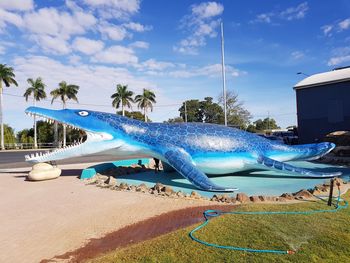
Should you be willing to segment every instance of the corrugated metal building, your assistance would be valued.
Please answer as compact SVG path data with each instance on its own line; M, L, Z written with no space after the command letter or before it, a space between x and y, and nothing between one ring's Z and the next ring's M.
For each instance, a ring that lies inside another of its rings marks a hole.
M331 132L343 130L350 130L350 67L345 68L341 68L331 71L310 76L304 79L295 85L297 109L299 143L311 143L322 139L327 134Z

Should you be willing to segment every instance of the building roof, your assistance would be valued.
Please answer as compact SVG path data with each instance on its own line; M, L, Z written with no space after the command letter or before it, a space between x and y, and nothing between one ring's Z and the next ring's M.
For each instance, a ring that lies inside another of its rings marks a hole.
M350 67L345 67L326 72L312 75L304 79L297 83L294 87L294 89L300 89L318 86L347 81L350 81Z

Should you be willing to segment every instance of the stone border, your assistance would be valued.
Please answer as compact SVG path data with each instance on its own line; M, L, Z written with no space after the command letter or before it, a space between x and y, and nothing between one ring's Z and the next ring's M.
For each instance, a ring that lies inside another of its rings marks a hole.
M312 189L303 189L294 193L284 193L280 196L267 196L263 195L255 196L249 196L244 193L238 193L234 196L230 196L227 194L214 194L211 198L203 197L197 191L192 191L191 194L185 193L181 191L176 192L171 187L157 182L152 188L143 183L137 186L135 185L130 185L126 183L117 184L117 179L112 175L107 176L107 175L96 174L93 178L84 180L86 185L95 185L101 188L105 188L118 191L141 192L139 193L151 194L157 196L173 198L178 198L202 200L230 204L259 203L266 203L295 202L309 200L317 200L317 196L328 196L330 189L330 183L328 183L317 185ZM336 193L338 185L339 186L343 194L349 189L350 185L345 182L340 178L336 178L334 184L334 193ZM147 169L136 169L138 172L143 171L147 171ZM128 173L132 171L129 167L125 167Z

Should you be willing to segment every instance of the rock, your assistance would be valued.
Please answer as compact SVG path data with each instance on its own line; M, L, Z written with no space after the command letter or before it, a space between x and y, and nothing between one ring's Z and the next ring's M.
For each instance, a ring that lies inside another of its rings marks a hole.
M159 193L163 191L164 185L160 183L155 183L157 184L153 187L154 189L155 190Z
M284 193L280 196L288 200L290 200L294 199L294 196L292 194L288 193Z
M260 198L258 197L260 196L251 196L249 197L250 201L255 202L261 202Z
M231 198L226 194L222 195L217 196L217 199L221 202L229 203L231 202Z
M324 185L318 184L320 185L316 185L314 189L319 191L322 192L327 192L328 191L328 187Z
M146 184L143 183L139 185L136 189L136 191L145 193L148 192L148 188Z
M212 201L219 202L220 201L218 196L217 195L213 195L211 199L209 200Z
M334 187L340 186L345 183L344 182L341 178L335 178L334 181Z
M194 191L192 191L190 195L190 197L196 199L200 199L201 197L201 196L198 192Z
M181 191L179 191L176 193L177 197L182 198L186 197L185 196L183 192Z
M275 201L277 201L275 199L277 198L273 196L263 196L264 201L270 201L268 202Z
M87 179L84 180L84 182L86 185L95 184L97 183L97 179L95 175L94 177Z
M293 194L294 198L300 199L300 198L304 199L308 199L313 198L313 195L308 191L304 189L301 190Z
M109 178L109 176L104 175L97 173L96 176L97 180L100 181L106 182Z
M38 163L33 166L27 177L28 180L33 181L38 181L54 179L59 177L61 173L61 169L60 169L51 165L47 163Z
M236 200L242 203L250 202L249 201L250 199L249 198L245 193L238 193L236 197Z
M266 197L264 196L260 196L262 195L258 196L261 202L262 200L262 202L266 201Z
M128 184L124 183L120 183L119 188L122 190L127 190L128 188Z
M173 194L174 193L173 189L169 186L165 186L162 191L166 193L165 194L169 196Z
M108 176L110 177L105 181L107 182L104 182L110 186L115 186L117 184L117 180L112 176Z
M130 185L129 187L130 191L133 191L134 192L138 190L138 189L139 188L134 185Z
M278 197L276 201L282 202L286 202L288 200L286 198L282 197Z

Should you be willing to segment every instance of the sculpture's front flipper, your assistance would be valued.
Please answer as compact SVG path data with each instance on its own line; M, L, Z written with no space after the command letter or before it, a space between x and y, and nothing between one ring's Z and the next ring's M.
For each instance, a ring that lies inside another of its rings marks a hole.
M164 155L168 163L178 172L187 179L194 185L198 188L204 190L209 191L228 192L232 192L238 190L237 188L227 188L219 186L213 183L204 173L199 170L195 166L192 162L189 156L179 150L168 150Z
M298 167L285 163L274 160L264 156L259 156L257 160L258 163L267 167L271 169L274 169L300 175L304 177L321 178L329 178L339 176L343 174L341 172L329 173L316 172L306 169Z

